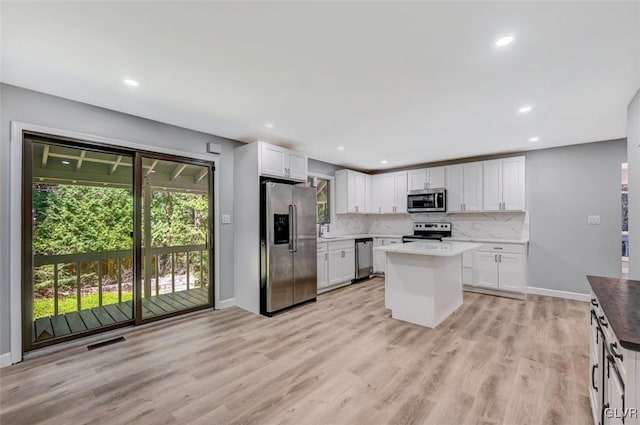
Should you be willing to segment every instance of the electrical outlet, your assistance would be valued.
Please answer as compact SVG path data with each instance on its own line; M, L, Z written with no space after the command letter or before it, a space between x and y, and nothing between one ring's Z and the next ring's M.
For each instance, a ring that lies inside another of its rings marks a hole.
M590 215L592 216L588 216L588 218L587 223L591 225L599 225L600 223L600 216L598 215Z
M221 218L222 218L222 224L231 224L231 215L227 215L223 214Z

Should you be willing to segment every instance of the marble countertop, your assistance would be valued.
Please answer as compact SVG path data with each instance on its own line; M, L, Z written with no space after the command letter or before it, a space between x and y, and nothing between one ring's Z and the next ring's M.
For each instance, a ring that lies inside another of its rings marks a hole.
M449 257L461 255L463 252L474 249L479 248L481 245L477 243L461 242L448 241L446 242L425 242L420 241L408 243L384 246L374 248L375 251L379 251L397 253L418 255L431 256L438 256Z
M350 240L370 237L373 238L402 238L403 235L373 234L361 234L357 235L339 235L327 237L319 238L317 240L318 243L322 243L336 241Z
M492 238L472 237L474 238L466 237L452 237L448 238L443 238L443 241L469 242L484 243L496 243L519 244L529 244L529 238L515 239L506 239Z

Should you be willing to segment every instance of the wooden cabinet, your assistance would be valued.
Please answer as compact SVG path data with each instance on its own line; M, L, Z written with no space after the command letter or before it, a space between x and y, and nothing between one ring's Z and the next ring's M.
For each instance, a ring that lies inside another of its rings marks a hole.
M473 212L482 211L483 170L481 162L471 162L473 163L458 164L446 167L446 176L447 202L447 212Z
M336 195L335 200L336 204L335 206L336 214L359 213L365 213L369 212L371 203L370 199L371 193L371 176L358 172L350 170L338 170L335 174L335 191Z
M444 188L446 183L445 181L446 167L435 167L429 168L408 171L408 190L421 190L433 188Z
M498 288L498 283L499 275L497 258L498 254L491 252L476 251L474 254L474 285L492 288Z
M483 187L484 185L483 207L484 211L524 211L525 207L525 161L524 156L486 161L483 163L484 170Z
M379 214L392 213L406 213L407 209L407 172L390 173L379 174L372 176L371 185L371 207L370 212Z
M276 177L299 181L307 181L307 156L303 154L278 146L272 145L262 142L257 142L259 145L259 171L261 176Z

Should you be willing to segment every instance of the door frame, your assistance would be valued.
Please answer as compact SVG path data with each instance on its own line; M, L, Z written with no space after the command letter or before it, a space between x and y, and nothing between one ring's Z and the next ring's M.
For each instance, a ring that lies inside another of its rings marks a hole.
M8 254L0 251L0 255L8 257L9 273L10 347L11 357L10 364L21 362L23 356L22 337L22 284L23 260L22 237L23 215L22 211L23 175L23 145L25 132L40 133L49 136L78 140L99 145L117 147L155 154L161 154L203 161L213 162L214 172L211 177L214 181L213 214L213 243L215 248L219 248L219 155L191 153L123 140L35 124L16 121L11 121L10 148L9 230L10 248ZM220 249L214 249L213 275L214 308L221 308L220 291ZM203 141L203 151L206 146Z

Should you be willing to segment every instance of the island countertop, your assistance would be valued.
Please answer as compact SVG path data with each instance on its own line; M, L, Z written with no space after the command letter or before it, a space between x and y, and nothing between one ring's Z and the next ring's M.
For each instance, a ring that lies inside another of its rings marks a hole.
M590 285L610 325L613 332L620 342L621 346L629 350L640 351L640 281L593 276L587 276Z
M432 241L426 242L419 241L408 243L384 246L374 248L374 251L379 251L397 253L419 255L429 256L450 257L460 255L466 251L475 249L480 247L482 244L463 242L438 242Z

